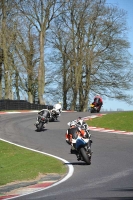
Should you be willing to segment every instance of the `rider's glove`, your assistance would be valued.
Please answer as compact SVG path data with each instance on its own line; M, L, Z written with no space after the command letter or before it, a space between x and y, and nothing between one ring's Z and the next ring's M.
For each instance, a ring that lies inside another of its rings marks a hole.
M70 145L71 145L71 142L68 140L65 141Z

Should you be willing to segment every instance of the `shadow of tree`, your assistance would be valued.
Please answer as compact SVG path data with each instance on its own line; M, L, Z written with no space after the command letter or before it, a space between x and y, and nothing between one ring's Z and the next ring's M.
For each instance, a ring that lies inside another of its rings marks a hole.
M126 191L133 192L133 188L127 188L121 189L117 188L119 189L115 189L111 191L120 191L125 192Z
M105 197L103 198L92 198L95 200L133 200L133 197Z
M99 198L101 197L97 198L92 198L95 200L133 200L133 195L130 197L126 197L128 196L124 197L123 196L121 197L103 197ZM125 192L133 192L133 188L118 188L111 190L112 191Z

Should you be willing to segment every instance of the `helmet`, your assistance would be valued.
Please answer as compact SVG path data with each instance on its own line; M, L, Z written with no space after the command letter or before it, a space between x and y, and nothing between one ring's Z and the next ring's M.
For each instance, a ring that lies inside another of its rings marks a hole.
M70 127L73 126L75 126L75 122L73 121L70 123Z
M96 96L101 96L98 94L96 94Z

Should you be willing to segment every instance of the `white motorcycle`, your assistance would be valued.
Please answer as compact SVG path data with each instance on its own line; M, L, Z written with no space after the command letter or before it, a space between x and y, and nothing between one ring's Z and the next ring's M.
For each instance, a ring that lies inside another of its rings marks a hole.
M49 122L52 122L57 121L60 115L59 112L54 111L56 110L52 110L51 109L50 114Z

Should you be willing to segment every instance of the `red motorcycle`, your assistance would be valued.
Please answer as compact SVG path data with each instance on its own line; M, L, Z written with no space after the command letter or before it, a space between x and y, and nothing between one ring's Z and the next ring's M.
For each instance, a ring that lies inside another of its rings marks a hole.
M99 113L101 109L101 105L98 105L94 102L90 104L90 112L93 113Z

